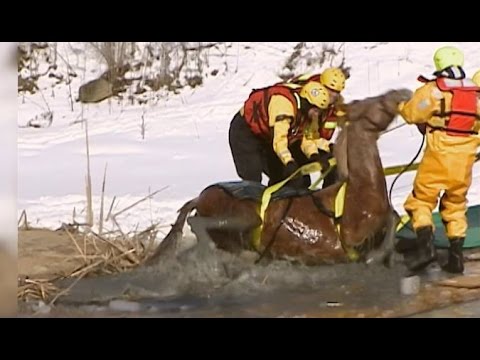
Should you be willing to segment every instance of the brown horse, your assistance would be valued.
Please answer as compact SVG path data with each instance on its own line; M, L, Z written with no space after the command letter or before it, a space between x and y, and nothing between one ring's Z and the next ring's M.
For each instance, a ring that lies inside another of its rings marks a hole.
M384 246L387 233L393 238L392 212L388 198L385 176L377 145L378 135L389 126L396 116L398 104L410 98L411 93L408 89L390 91L380 96L354 101L346 105L347 118L343 119L342 129L335 145L335 155L341 180L325 189L316 191L297 191L286 186L273 196L266 210L259 245L254 250L271 258L292 260L309 265L340 263L353 260L349 255L354 250L361 260L367 260L366 255L372 250ZM181 238L185 222L192 211L196 209L196 215L188 218L188 222L197 238L199 251L208 251L211 240L218 248L231 252L238 252L244 249L252 249L253 234L262 222L258 212L261 195L265 187L251 182L217 183L204 189L198 197L186 203L179 211L179 215L170 232L149 261L151 265L161 255L176 248L176 244ZM346 183L343 216L335 218L335 201L338 191Z

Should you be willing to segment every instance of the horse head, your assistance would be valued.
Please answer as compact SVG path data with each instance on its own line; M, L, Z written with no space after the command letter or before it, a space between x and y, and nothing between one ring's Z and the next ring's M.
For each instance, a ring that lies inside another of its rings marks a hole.
M372 97L362 100L356 100L346 105L347 123L352 122L361 124L367 131L379 133L387 129L398 114L398 108L400 103L410 99L412 95L412 91L407 89L399 89L397 90L390 90L383 94L378 96Z
M337 160L339 177L344 180L348 178L347 143L347 139L348 129L353 128L354 136L359 136L373 134L377 139L381 132L385 131L398 114L398 107L401 102L406 101L412 97L412 91L407 89L400 89L396 90L390 90L381 95L360 100L355 100L345 105L343 109L346 115L339 118L338 122L341 130L335 144L334 155Z

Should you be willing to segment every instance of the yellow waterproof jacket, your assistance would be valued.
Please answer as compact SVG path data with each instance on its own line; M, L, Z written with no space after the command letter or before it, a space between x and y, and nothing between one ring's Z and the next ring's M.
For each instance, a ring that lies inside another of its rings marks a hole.
M295 119L296 111L290 101L281 95L276 95L271 98L269 105L269 124L273 129L273 149L284 165L288 164L293 158L288 147L289 145L289 135L292 131L291 127L292 119ZM309 158L314 154L319 152L315 141L308 132L304 132L301 141L301 151ZM284 119L279 121L280 117Z
M451 163L452 167L465 167L462 163L462 154L473 156L476 152L479 145L479 137L474 135L466 136L450 136L444 131L432 131L430 129L446 127L445 123L448 117L441 117L434 114L441 113L442 98L444 102L446 112L451 111L452 94L448 92L444 92L440 91L435 82L428 82L417 90L409 101L399 105L399 112L408 124L427 124L427 154L438 153L438 161ZM476 119L472 131L480 131L480 121ZM477 114L480 114L480 97L477 97ZM457 154L461 158L456 158ZM445 155L450 154L450 156Z
M437 86L435 82L428 82L417 90L410 101L399 104L399 112L408 124L420 124L425 123L431 127L445 127L445 122L449 118L437 116L435 114L440 112L442 99L444 100L446 113L451 110L452 97L453 95L449 92L442 92ZM473 130L478 132L480 129L480 121L476 120ZM477 101L477 114L480 114L480 98Z
M282 95L272 95L268 102L268 127L273 131L273 137L272 146L274 151L285 166L294 159L289 149L289 145L292 143L293 139L297 137L297 133L301 133L301 149L308 159L314 154L319 152L314 138L311 137L309 132L304 130L310 126L305 123L297 123L299 105L296 107L290 99ZM243 117L245 110L245 106L239 111Z

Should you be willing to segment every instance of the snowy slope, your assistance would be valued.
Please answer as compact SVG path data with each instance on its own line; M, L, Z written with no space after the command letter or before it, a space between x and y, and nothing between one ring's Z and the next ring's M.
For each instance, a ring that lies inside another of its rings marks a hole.
M81 212L85 207L85 182L86 166L84 129L82 124L71 124L82 116L88 120L95 219L98 218L101 189L104 167L108 163L105 205L107 209L114 195L119 201L115 209L118 211L153 191L169 186L151 200L138 205L119 219L124 231L147 226L151 221L168 225L176 216L177 209L206 186L217 181L237 180L228 144L228 127L233 116L240 107L251 89L276 82L287 57L291 54L296 43L233 43L224 58L213 58L210 68L217 68L226 62L228 71L207 78L202 86L194 89L185 88L177 95L171 95L155 104L126 106L114 100L83 106L74 102L71 110L70 92L77 93L81 84L96 77L103 70L94 57L84 57L80 51L72 52L72 47L59 43L59 52L70 59L72 67L81 75L73 80L71 86L59 85L52 90L50 82L41 83L42 93L18 97L18 125L25 125L30 119L49 109L54 113L52 126L40 129L22 128L18 129L18 216L25 209L32 225L56 228L63 222L71 222L74 207L77 215L77 221L83 221ZM441 43L346 43L343 49L347 65L353 67L345 93L346 101L378 94L390 88L408 87L413 90L419 85L415 79L421 73L429 76L433 71L432 54ZM380 138L379 144L384 166L407 163L417 151L422 139L415 128L405 126ZM471 74L480 68L480 43L452 43L461 47L466 53L466 70ZM399 211L403 211L402 204L409 192L414 174L405 174L398 182L394 192L394 204ZM476 164L475 177L469 196L470 204L480 204L480 164ZM142 116L146 125L145 140L141 135ZM308 44L313 50L322 43ZM81 49L81 44L75 44L76 48Z

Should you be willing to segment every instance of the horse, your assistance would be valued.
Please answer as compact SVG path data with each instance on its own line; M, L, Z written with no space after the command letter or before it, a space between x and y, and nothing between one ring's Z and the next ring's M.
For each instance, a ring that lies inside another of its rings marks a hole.
M398 114L398 104L411 98L412 92L406 89L388 91L381 95L351 102L345 105L346 115L339 121L341 129L334 146L334 157L337 161L339 181L321 190L293 189L286 185L273 195L264 213L263 221L259 214L260 200L265 188L262 184L245 181L218 183L208 186L195 198L185 203L178 212L178 216L170 231L148 260L147 264L155 264L163 254L174 252L183 235L183 230L186 220L197 238L196 251L205 254L210 251L211 241L219 249L237 254L245 250L255 250L262 257L298 262L308 266L373 260L366 254L380 252L384 262L386 253L391 253L393 246L387 239L394 237L395 222L392 215L393 210L389 201L385 177L377 143L379 136L392 122ZM344 191L343 213L340 217L334 210L337 197L342 187ZM253 240L257 230L257 245ZM189 216L195 209L196 215Z

